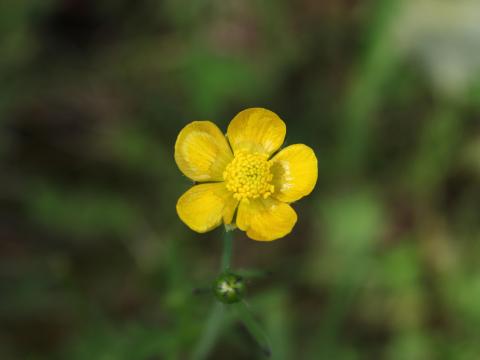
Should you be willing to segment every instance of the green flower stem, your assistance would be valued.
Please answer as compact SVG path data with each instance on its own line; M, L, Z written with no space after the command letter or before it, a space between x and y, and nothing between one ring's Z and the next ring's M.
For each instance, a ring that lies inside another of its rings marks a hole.
M202 360L206 359L214 346L221 332L221 330L225 325L225 305L217 301L213 306L210 314L206 322L202 337L198 341L193 351L192 360ZM223 238L223 251L221 261L221 268L220 272L223 273L230 269L233 249L233 231L228 231L226 228Z
M222 263L221 268L222 272L224 272L230 269L231 265L232 254L233 248L233 231L231 231L225 230L223 241L224 245L222 257Z
M244 285L241 277L230 272L232 259L233 247L233 231L225 230L223 241L224 244L222 256L220 274L216 281L225 282L240 294L238 299L230 302L228 298L221 298L215 303L207 320L201 337L194 348L191 360L205 360L209 355L214 346L221 334L221 331L227 326L226 322L230 322L234 319L226 315L227 307L234 311L234 318L241 321L265 356L271 357L271 349L270 342L266 333L259 322L251 312L246 302L240 300L243 293ZM260 277L264 275L264 272L250 269L242 271L249 277ZM240 281L242 288L234 286L238 285ZM220 287L216 284L213 289ZM216 293L217 298L225 294L217 295Z

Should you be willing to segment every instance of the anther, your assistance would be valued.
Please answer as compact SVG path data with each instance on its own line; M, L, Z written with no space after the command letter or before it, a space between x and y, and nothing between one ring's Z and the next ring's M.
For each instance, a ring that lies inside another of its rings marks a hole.
M227 167L223 175L225 180L227 189L232 192L235 199L240 200L256 199L261 197L265 199L269 197L274 191L274 187L271 183L273 176L270 170L271 166L266 155L243 152L238 152L231 163Z

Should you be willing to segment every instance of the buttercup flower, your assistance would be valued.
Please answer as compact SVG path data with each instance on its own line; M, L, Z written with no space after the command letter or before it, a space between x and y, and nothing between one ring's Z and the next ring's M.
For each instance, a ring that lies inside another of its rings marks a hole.
M180 170L192 180L198 183L181 196L177 204L177 212L180 218L188 227L197 232L202 233L212 230L221 224L236 226L247 233L248 238L260 241L270 241L283 237L291 232L297 220L297 216L290 204L311 193L317 181L317 160L312 148L302 144L291 145L276 153L283 144L286 133L286 124L274 113L264 108L252 108L242 111L233 118L228 127L226 137L215 124L209 121L194 121L182 129L175 144L175 160Z

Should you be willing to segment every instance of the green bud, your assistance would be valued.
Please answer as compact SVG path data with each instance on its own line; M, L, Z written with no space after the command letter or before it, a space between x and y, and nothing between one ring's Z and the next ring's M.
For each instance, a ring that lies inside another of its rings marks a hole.
M219 301L223 303L230 304L238 302L242 299L245 293L245 284L242 277L238 275L228 272L227 272L220 275L215 281L213 287L213 291L216 297Z

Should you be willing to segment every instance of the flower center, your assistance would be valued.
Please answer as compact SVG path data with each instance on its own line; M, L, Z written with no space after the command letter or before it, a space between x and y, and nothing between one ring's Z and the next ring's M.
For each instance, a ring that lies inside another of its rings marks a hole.
M236 154L234 159L226 168L223 174L227 189L232 192L236 200L251 199L256 199L260 197L267 198L274 192L274 187L271 183L273 176L270 170L271 165L268 161L267 155L251 153L241 151Z

